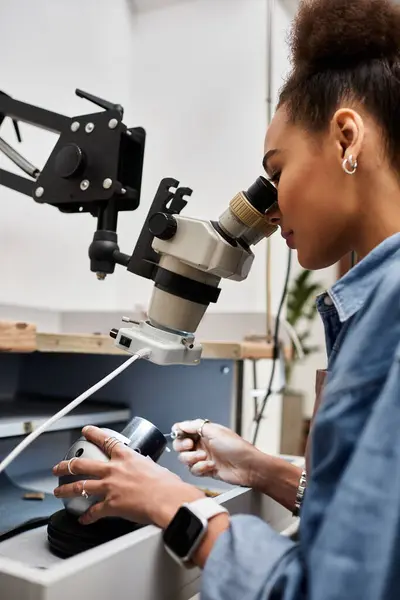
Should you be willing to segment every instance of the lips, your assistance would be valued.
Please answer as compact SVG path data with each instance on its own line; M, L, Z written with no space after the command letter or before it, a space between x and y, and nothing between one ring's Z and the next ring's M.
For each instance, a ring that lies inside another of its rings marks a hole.
M294 232L292 231L282 231L281 234L283 238L286 242L288 247L294 250L295 249L294 236Z

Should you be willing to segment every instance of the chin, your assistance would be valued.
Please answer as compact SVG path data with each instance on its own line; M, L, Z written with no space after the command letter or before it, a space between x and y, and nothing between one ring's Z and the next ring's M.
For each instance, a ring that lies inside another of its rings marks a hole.
M336 264L338 261L325 256L319 251L313 252L309 250L305 252L299 249L297 250L298 256L298 261L301 267L307 270L315 271L324 269L332 266Z

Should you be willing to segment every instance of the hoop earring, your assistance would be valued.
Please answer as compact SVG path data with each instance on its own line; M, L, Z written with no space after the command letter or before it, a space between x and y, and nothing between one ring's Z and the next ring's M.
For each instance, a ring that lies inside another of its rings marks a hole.
M358 165L358 164L357 160L354 160L352 155L348 156L350 157L344 159L342 165L342 167L345 173L349 175L354 175L356 172Z

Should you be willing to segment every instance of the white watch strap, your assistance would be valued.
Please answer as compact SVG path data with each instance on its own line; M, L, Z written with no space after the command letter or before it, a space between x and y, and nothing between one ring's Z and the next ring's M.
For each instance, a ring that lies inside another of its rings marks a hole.
M228 513L227 509L211 498L203 498L196 500L189 503L186 505L196 514L200 517L202 517L207 520L209 520L213 517L219 514L224 513Z

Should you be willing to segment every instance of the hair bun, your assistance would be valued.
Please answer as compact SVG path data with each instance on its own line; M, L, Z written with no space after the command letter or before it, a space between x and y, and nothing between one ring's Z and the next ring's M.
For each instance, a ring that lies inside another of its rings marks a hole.
M358 64L376 59L394 59L400 55L400 7L389 0L302 0L291 33L291 41L292 61L294 69L311 73L323 70L351 68Z

